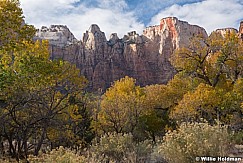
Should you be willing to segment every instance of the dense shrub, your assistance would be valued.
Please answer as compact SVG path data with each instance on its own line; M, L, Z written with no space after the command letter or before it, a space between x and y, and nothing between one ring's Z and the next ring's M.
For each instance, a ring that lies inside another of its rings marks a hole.
M241 129L240 131L234 132L233 132L231 136L231 140L233 144L243 144L243 132Z
M32 163L38 163L42 162L51 163L86 163L85 157L80 155L73 151L69 149L66 149L62 146L58 148L53 150L48 154L41 154L41 155L37 157L31 156L29 158L29 162Z
M163 141L156 146L152 155L153 155L153 159L158 161L164 158L169 162L176 163L180 162L181 163L186 163L195 162L195 158L198 156L225 156L227 152L227 149L229 145L229 134L226 127L216 126L211 126L207 123L182 123L178 129L168 133L164 136Z
M152 147L151 142L147 141L139 142L141 143L134 143L132 134L123 134L109 133L109 134L102 136L98 142L93 143L89 151L89 157L88 162L121 162L119 163L126 162L138 162L136 163L144 162L148 162L150 159L150 155L152 151Z

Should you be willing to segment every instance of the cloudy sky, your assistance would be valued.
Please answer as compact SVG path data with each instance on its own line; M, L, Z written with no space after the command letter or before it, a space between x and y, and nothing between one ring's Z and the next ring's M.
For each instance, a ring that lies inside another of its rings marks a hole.
M142 30L147 26L152 25L158 25L161 18L170 16L174 16L191 24L195 24L204 27L209 34L212 31L219 28L232 27L238 29L240 21L243 20L243 0L20 0L22 9L23 9L25 20L28 24L32 24L39 28L42 26L49 26L52 24L60 24L67 25L76 38L80 39L85 31L89 28L91 24L98 24L102 31L106 32L106 36L108 39L111 33L117 33L121 37L128 32L135 30L140 34L142 34Z

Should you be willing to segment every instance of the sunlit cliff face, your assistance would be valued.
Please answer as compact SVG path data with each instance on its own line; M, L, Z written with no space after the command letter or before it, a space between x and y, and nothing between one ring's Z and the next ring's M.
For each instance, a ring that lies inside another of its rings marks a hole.
M130 32L122 38L118 38L117 34L113 33L108 41L104 32L102 32L98 25L93 25L85 32L81 41L74 42L70 44L68 43L64 46L60 46L53 41L52 41L50 46L52 59L61 58L77 65L81 72L89 81L90 89L95 90L100 88L105 89L110 86L111 83L125 76L129 76L135 78L138 84L142 86L153 84L165 84L174 76L176 72L170 62L170 58L173 52L177 49L189 45L191 36L192 37L199 35L203 37L208 37L205 29L196 25L191 25L174 17L162 18L159 25L151 26L144 29L142 35L137 34L135 31ZM44 36L46 39L55 40L54 38L48 37L50 32L49 28L44 30L40 30L37 36ZM60 38L64 38L64 32L63 36L54 32L52 36L60 36ZM65 37L69 39L73 37ZM64 39L61 40L65 42Z

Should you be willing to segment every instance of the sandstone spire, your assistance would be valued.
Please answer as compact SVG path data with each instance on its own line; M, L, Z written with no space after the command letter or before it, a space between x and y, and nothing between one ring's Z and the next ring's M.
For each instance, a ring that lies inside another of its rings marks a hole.
M243 41L243 21L240 22L239 33L240 37Z
M99 27L97 26L99 25L94 24L93 23L83 36L83 42L86 48L88 49L92 49L94 50L98 46L103 43L107 41L105 35L105 33L101 31Z
M161 20L159 25L148 27L144 30L142 35L137 34L135 31L130 32L121 39L118 38L117 34L111 34L110 38L107 42L104 32L102 32L98 26L94 24L84 33L82 41L66 46L60 47L56 46L52 46L51 53L52 59L59 58L69 61L77 65L77 66L90 82L89 86L91 90L96 90L100 88L105 89L110 86L111 83L127 75L136 79L137 83L143 86L151 84L165 84L174 76L176 72L170 62L170 56L176 49L189 44L189 39L194 36L199 34L207 38L207 32L201 27L195 25L191 25L187 22L181 21L174 17L168 17ZM42 30L42 35L37 36L48 35L49 31L44 28Z

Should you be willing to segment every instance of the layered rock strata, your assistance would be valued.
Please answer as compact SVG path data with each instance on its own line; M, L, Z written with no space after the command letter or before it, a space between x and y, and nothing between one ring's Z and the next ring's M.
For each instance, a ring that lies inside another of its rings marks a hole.
M130 32L122 38L118 38L116 33L112 33L108 41L105 35L97 25L92 25L84 34L82 40L78 42L71 33L60 37L58 33L54 34L50 29L42 28L37 34L37 38L50 40L50 50L52 59L63 59L69 61L74 64L81 70L81 74L85 76L89 81L89 88L92 90L105 89L111 85L111 83L125 76L129 76L135 78L138 84L142 86L153 84L165 84L174 76L176 72L170 62L170 56L176 49L188 45L190 38L196 35L202 35L203 37L207 37L206 31L201 27L195 25L191 25L174 17L170 17L161 19L160 25L147 27L141 36L134 31ZM54 37L46 37L52 35ZM52 40L60 40L58 41L54 41Z

